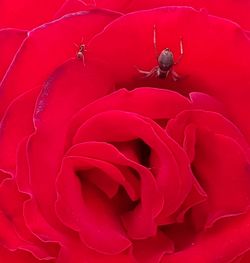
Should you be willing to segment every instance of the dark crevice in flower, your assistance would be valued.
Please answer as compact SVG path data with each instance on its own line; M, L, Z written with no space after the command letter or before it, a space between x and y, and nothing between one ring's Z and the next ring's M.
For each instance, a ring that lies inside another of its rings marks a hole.
M139 139L137 140L139 152L140 158L140 162L143 166L148 167L150 167L150 160L151 150L149 146L142 140Z
M135 189L138 193L138 197L136 200L132 200L128 194L125 188L121 185L120 185L112 179L107 176L104 172L97 168L94 167L90 169L74 171L79 180L82 187L82 193L84 196L84 188L96 188L98 192L105 194L114 208L117 213L121 215L129 211L132 211L140 202L139 195L140 189ZM134 176L136 180L140 179L137 173L133 168L127 167L132 175ZM135 184L131 187L137 187ZM130 184L131 182L131 178L129 178Z
M191 170L194 176L197 180L200 185L204 190L206 188L204 188L205 184L202 179L200 175L199 174L199 170L198 170L196 165L195 162L196 161L193 161L190 166L191 168Z
M160 229L163 232L174 242L175 251L177 252L182 250L188 247L193 245L195 239L196 231L193 225L191 218L191 211L188 211L185 216L185 218L184 223L178 223L169 225L161 226Z
M132 211L133 211L138 204L139 204L140 200L132 201L125 190L122 186L120 186L118 191L117 194L113 197L111 201L114 206L117 213L121 215L127 212Z
M142 140L140 139L135 139L137 140L133 140L124 142L113 142L112 144L121 152L128 158L132 160L137 162L146 167L150 167L150 160L151 150L149 146Z
M109 175L104 172L100 169L99 169L95 167L88 169L75 172L78 177L83 188L84 190L84 186L90 184L97 188L104 193L109 197L112 197L117 193L118 189L118 183L113 180L113 179L109 177Z
M158 120L154 120L157 124L163 128L165 128L166 127L169 120L170 119L156 119Z

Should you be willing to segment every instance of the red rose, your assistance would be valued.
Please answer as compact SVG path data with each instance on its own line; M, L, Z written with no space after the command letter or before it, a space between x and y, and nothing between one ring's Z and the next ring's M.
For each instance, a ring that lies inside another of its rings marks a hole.
M248 16L250 5L246 1L234 3L228 0L222 3L197 1L136 0L132 1L67 1L1 1L0 59L1 94L0 99L1 131L0 142L0 223L0 262L95 263L99 262L184 263L244 263L250 261L250 166L249 153L250 131L249 91L250 77L248 67L250 56L249 30L250 22ZM169 59L170 70L162 70L164 60L158 56L166 48L164 56L173 57L176 62L184 49L182 59L175 66ZM141 71L151 72L149 77Z

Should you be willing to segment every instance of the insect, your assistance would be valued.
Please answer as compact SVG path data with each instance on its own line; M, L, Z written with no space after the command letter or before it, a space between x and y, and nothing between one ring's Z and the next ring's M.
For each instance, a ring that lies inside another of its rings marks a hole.
M78 49L78 51L76 53L76 57L80 60L82 60L84 65L85 65L84 56L84 55L86 51L86 47L82 42L82 40L80 45L75 44L75 45Z
M145 77L149 77L154 76L161 79L166 79L170 73L174 81L177 81L181 77L174 71L173 67L179 63L184 53L183 48L183 43L181 38L180 43L180 55L176 62L175 60L174 62L174 57L172 51L168 48L163 49L158 57L158 54L156 40L156 28L154 24L153 37L153 41L156 59L157 61L157 66L155 66L152 70L148 71L146 71L138 69L139 73L145 74Z
M84 60L82 59L84 59L85 45L84 44L80 44L79 47L79 49L76 55L78 59Z

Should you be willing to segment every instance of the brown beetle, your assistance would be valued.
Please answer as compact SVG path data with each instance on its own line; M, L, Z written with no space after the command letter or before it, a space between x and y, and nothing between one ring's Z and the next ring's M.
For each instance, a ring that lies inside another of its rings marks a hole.
M160 55L158 56L156 41L156 28L154 24L154 31L153 40L155 52L156 57L158 66L156 66L151 70L150 71L138 70L140 73L145 74L145 77L149 77L154 76L161 79L166 79L169 73L170 73L174 81L177 81L181 77L174 71L173 66L179 63L183 55L183 47L182 38L180 41L180 55L177 61L174 61L173 53L172 52L169 48L165 48L165 49L161 51Z

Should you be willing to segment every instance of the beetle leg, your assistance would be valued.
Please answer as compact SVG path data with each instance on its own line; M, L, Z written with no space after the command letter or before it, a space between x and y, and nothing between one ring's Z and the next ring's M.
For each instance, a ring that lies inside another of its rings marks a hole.
M180 43L180 56L179 57L174 64L176 65L177 64L181 61L182 58L184 53L183 44L182 38L181 36Z

